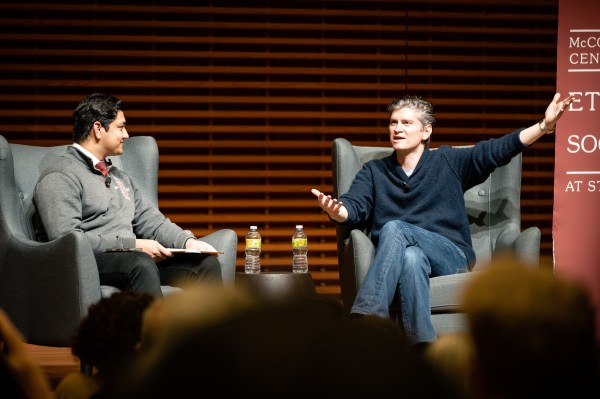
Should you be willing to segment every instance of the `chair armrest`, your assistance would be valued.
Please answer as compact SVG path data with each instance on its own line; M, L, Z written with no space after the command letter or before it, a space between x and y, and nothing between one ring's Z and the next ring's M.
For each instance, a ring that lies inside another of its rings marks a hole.
M356 229L351 231L348 239L344 241L343 249L340 253L339 266L341 290L342 292L342 299L345 307L349 310L354 300L356 293L366 274L372 262L375 252L374 247L369 237L360 230Z
M514 248L519 260L523 262L523 263L532 267L539 267L540 250L541 240L541 232L539 228L535 226L526 229L519 235L515 241Z
M94 255L88 240L82 233L73 232L47 243L42 243L14 236L8 241L0 277L0 306L4 308L29 343L50 346L68 346L71 336L90 305L101 298L98 272Z
M357 279L357 287L361 285L364 278L372 262L375 255L375 249L373 244L369 237L365 233L360 230L352 230L350 235L349 244L352 250L353 262Z
M494 250L495 254L505 251L510 251L516 257L518 261L533 267L539 267L541 232L538 227L530 227L521 232L519 224L511 223L506 226L496 242L496 246Z
M222 275L224 284L231 285L234 283L236 267L236 260L238 239L235 231L228 229L222 229L202 237L199 237L199 239L211 245L218 250L225 253L218 255L218 258L222 268Z

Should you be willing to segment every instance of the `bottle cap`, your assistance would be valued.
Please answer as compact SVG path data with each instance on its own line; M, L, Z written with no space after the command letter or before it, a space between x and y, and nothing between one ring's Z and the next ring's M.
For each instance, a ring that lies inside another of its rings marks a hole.
M256 230L257 228L257 226L250 226L251 231L252 230Z
M303 227L303 225L296 225L296 229L302 229Z

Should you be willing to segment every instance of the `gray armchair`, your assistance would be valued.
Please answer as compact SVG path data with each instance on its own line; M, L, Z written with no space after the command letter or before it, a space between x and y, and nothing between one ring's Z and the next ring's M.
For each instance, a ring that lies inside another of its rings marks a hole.
M67 346L70 338L90 305L118 290L114 287L100 285L96 263L90 244L81 232L73 232L53 241L45 243L36 241L33 225L34 207L32 203L32 194L39 175L54 157L64 152L67 146L44 147L10 144L0 135L0 307L4 309L25 337L27 343L50 346ZM158 151L157 144L152 136L132 137L125 142L124 155L110 158L115 166L127 172L138 185L147 199L157 206ZM237 236L233 230L223 229L201 238L225 253L219 256L225 284L234 284ZM179 288L164 286L163 293L168 293Z
M520 219L521 164L520 153L509 164L495 170L486 181L468 190L464 195L471 231L472 240L477 259L473 272L479 270L493 259L494 255L504 251L509 251L525 264L539 266L540 241L541 235L539 228L533 226L521 232ZM369 237L369 231L337 226L336 231L341 289L343 302L348 312L353 302L357 291L374 257L374 248ZM430 278L430 292L432 321L439 335L463 330L465 325L459 302L461 288L470 277L472 273L464 273L453 275ZM394 151L391 147L374 147L354 146L347 139L339 138L332 142L332 168L335 198L337 198L348 191L355 176L367 161L388 156Z

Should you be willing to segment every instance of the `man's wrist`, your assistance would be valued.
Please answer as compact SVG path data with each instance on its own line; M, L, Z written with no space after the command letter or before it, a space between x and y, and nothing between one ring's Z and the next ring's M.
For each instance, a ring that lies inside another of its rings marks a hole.
M186 238L185 242L184 240L183 248L186 249L187 249L187 245L189 240L198 240L193 236Z
M545 121L544 117L538 124L541 131L545 134L551 134L555 133L556 128L556 124L552 129L548 129L545 122Z

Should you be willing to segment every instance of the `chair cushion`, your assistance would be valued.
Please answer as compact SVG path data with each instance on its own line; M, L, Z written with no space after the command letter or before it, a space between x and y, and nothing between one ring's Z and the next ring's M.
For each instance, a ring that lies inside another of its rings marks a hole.
M100 285L101 293L102 298L106 298L109 297L115 293L119 292L121 291L117 288L112 286L104 285ZM174 293L181 291L181 288L172 286L161 286L161 289L164 297Z
M431 288L430 293L431 310L432 314L455 312L459 309L459 302L461 298L463 288L465 284L472 276L472 271L458 274L436 277L430 279Z
M465 313L437 313L432 315L431 319L435 330L438 336L446 334L451 334L462 333L466 331L467 322Z

